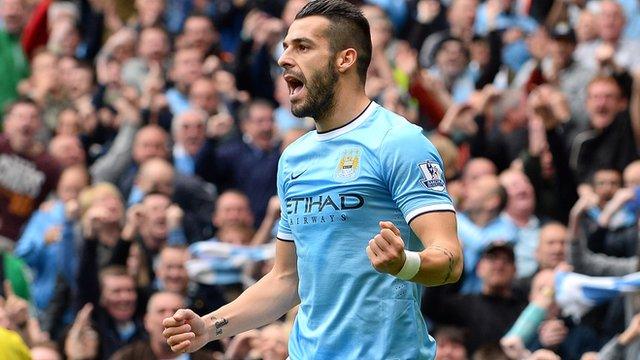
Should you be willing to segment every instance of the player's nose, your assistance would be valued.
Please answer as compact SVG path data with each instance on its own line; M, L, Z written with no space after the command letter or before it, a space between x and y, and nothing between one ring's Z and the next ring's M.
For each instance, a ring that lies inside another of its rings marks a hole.
M294 64L293 60L289 55L288 51L286 49L279 58L278 61L278 65L281 67L286 69L294 66Z

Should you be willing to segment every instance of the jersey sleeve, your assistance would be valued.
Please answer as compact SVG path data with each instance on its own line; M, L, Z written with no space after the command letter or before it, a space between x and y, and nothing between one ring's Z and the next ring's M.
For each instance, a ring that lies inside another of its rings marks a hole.
M434 211L455 211L450 197L447 192L444 174L444 166L441 158L436 149L418 127L410 126L393 127L386 135L380 147L380 157L382 175L387 185L393 199L408 223L416 217L422 214Z
M280 202L281 216L278 225L277 234L276 236L278 240L293 242L294 240L293 235L291 229L289 225L286 202L285 179L286 179L285 162L285 155L283 154L279 160L277 176L277 191Z

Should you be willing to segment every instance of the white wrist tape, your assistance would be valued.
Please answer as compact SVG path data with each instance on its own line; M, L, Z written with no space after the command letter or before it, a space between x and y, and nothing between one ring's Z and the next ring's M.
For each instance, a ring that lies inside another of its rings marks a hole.
M399 272L394 276L403 280L410 280L419 272L421 263L420 253L411 251L405 250L405 262L403 266Z

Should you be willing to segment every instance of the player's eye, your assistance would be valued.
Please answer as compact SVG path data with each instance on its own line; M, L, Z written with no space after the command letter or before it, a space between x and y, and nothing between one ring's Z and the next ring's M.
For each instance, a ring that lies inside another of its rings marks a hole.
M307 46L303 45L299 45L298 48L299 51L302 52L306 52L309 48Z

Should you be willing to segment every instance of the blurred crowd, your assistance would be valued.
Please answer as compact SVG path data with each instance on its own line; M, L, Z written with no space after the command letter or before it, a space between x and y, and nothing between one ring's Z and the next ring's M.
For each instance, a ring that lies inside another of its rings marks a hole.
M294 117L290 112L289 89L277 65L284 33L307 0L0 0L0 278L0 359L126 359L187 358L171 353L162 335L162 319L185 306L203 315L229 302L270 270L280 205L275 195L277 166L282 149L313 128L313 120ZM632 0L356 0L371 25L373 53L366 84L367 96L423 128L444 159L448 190L456 205L459 237L464 249L465 271L459 284L425 289L422 310L438 345L438 360L498 359L640 359L640 299L633 286L622 286L640 270L638 217L640 205L640 3ZM190 357L194 359L284 359L294 311L272 325L211 344Z

